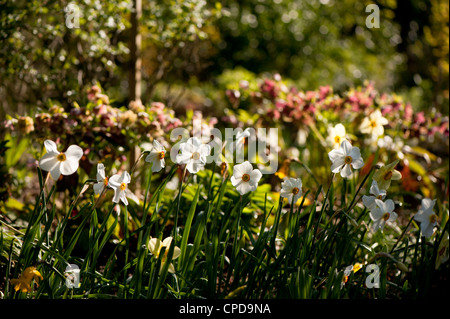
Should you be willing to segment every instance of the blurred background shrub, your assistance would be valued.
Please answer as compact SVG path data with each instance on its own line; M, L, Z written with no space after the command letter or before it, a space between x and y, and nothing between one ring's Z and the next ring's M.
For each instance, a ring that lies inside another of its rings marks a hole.
M142 100L145 104L158 98L169 106L183 110L193 102L197 108L209 107L220 93L214 92L218 80L226 70L240 68L260 76L264 72L276 73L295 82L300 90L313 90L322 85L331 85L337 93L371 80L377 89L402 95L416 109L427 109L432 107L448 115L448 38L448 2L441 0L381 1L323 0L299 1L275 0L227 0L212 2L197 0L170 1L154 0L143 0L139 32L142 39ZM68 28L65 22L70 12L70 1L0 0L0 79L1 116L36 112L36 107L47 108L49 99L58 101L66 109L84 97L83 90L99 82L114 104L129 105L128 81L130 46L130 16L136 0L89 1L75 2L80 17L79 28ZM366 5L376 3L380 9L380 28L367 28L365 24L367 16Z

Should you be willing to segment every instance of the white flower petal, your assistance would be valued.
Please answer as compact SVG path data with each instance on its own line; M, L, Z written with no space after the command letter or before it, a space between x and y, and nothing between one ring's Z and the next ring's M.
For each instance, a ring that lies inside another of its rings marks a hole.
M427 238L432 236L434 232L434 228L435 224L429 223L425 224L424 223L423 228L421 223L421 229L423 236L427 237Z
M291 195L293 195L291 190L287 189L282 189L280 192L280 196L283 197L288 198L293 196Z
M175 246L174 249L173 253L172 260L177 259L181 254L181 249L179 247Z
M255 169L253 170L252 170L250 174L249 173L250 177L250 178L252 182L257 184L262 177L262 174L259 169Z
M96 175L97 181L102 182L106 177L105 171L105 167L103 163L99 163L97 166L97 177Z
M243 182L241 177L239 178L234 177L236 176L231 176L230 180L233 186L237 187L239 184Z
M43 170L47 171L51 171L56 165L59 165L59 162L54 154L46 153L41 159L39 163L39 167Z
M109 186L115 189L119 187L120 187L121 183L121 175L116 174L112 176L111 176L108 181Z
M60 163L60 170L62 175L71 175L76 172L79 166L79 164L78 160L74 160L73 157L70 159L68 158Z
M153 163L159 159L159 156L160 152L155 150L153 150L146 156L145 160L146 162Z
M170 237L166 237L162 242L162 246L165 247L167 248L165 249L169 249L169 248L173 239L173 237L169 236Z
M373 196L369 196L363 195L362 200L364 205L371 211L375 209L376 208L375 197Z
M200 155L204 157L209 156L211 151L211 146L207 144L204 144L200 146L199 151Z
M152 144L153 145L153 149L154 151L160 153L158 152L165 151L164 147L155 139Z
M152 168L152 172L158 172L163 168L165 167L165 161L163 158L162 160L158 160L153 163Z
M335 129L335 133L336 135L341 137L345 136L346 132L346 130L343 124L339 123L333 128Z
M331 166L331 171L334 173L338 173L342 168L345 164L344 158L339 158L334 161Z
M255 187L250 185L250 183L246 182L241 182L236 188L237 191L242 195L243 195L251 191L257 190L256 189Z
M343 159L345 156L342 150L342 149L338 148L340 149L334 149L328 153L328 158L329 156L330 161L335 162L336 160Z
M126 171L125 170L122 174L122 182L127 184L130 183L131 179L131 178L130 174Z
M175 273L175 269L172 263L170 265L169 263L168 272L173 274ZM163 265L162 263L161 267ZM161 268L162 270L162 267Z
M352 161L352 165L354 169L359 169L363 167L364 166L364 162L362 158L361 157L357 159Z
M382 225L382 219L376 219L378 220L374 220L373 224L373 228L375 231L381 228L382 229L384 225L383 223Z
M422 209L427 210L432 210L435 204L436 200L437 199L432 200L429 198L423 198L421 202Z
M354 161L360 159L361 157L360 149L357 147L353 147L349 150L348 155L348 156L352 157L353 162Z
M119 203L122 195L122 191L121 190L117 188L113 188L114 192L114 195L112 201L115 203Z
M248 161L246 161L239 165L243 166L242 167L242 171L247 174L251 173L253 169L253 168L252 164Z
M58 180L61 174L60 167L60 163L59 163L53 167L50 171L50 173L52 177L54 180Z
M162 246L162 243L160 239L156 238L152 238L149 240L148 247L150 251L153 255L158 255Z
M135 203L140 204L139 199L136 195L127 188L126 190L125 188L124 194L125 196L123 197L129 198L135 202Z
M346 164L340 172L340 173L343 178L347 178L351 176L352 172L351 167L349 164Z
M430 224L429 218L428 218L421 221L420 228L423 236L428 237L430 237L432 235L433 225ZM430 227L431 229L431 235L430 232ZM431 225L431 227L429 226Z
M121 191L120 194L120 198L123 203L127 206L128 205L128 201L124 191Z
M418 222L422 223L430 217L428 215L423 212L425 211L420 211L414 216L414 220L418 221Z
M79 146L75 145L74 145L69 146L69 147L65 153L67 160L74 160L79 161L83 155L83 151Z
M390 216L388 221L392 222L396 220L398 216L398 215L397 213L392 211L391 213L390 211Z
M233 177L237 179L241 179L242 177L246 172L243 166L241 165L234 165L233 170Z
M102 182L98 182L100 183L97 183L93 185L94 193L97 194L101 194L104 188L104 183Z
M177 154L176 159L176 163L179 164L186 164L190 161L192 160L192 153L184 151L186 152L179 154Z
M384 202L384 206L385 212L392 213L395 207L395 205L393 201L394 200L389 199Z
M198 163L194 161L190 161L186 164L186 168L191 174L195 174L197 173L204 168L204 165L200 163Z
M384 214L383 210L378 207L374 207L376 208L371 211L370 212L370 218L374 221L380 220Z
M58 155L59 153L57 149L57 146L55 142L51 140L45 140L44 142L44 146L46 149L47 153L54 155Z
M345 156L349 155L350 152L353 148L351 144L346 140L344 140L341 144L341 146L343 153Z

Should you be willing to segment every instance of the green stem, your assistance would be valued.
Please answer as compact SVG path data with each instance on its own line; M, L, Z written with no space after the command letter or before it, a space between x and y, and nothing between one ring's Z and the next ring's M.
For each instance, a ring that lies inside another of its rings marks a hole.
M127 207L125 204L124 219L124 224L125 242L126 246L125 251L125 259L124 264L126 265L128 264L129 250L129 238L128 219L128 214ZM125 288L126 288L127 284L127 270L125 270L124 273L124 284ZM124 298L126 298L127 289L125 289L124 288Z
M372 170L377 166L372 166L369 172L364 178L360 185L359 185L358 189L353 198L351 202L346 211L348 214L353 208L353 207L359 200L357 201L355 201L356 198L363 186L371 174ZM363 197L361 195L360 199Z
M236 251L237 247L238 237L240 224L240 220L242 212L243 206L242 208L243 197L241 194L239 204L239 209L238 214L235 236L233 246L233 251L232 255L234 259L237 255Z
M178 225L178 219L181 202L181 198L183 190L182 188L184 179L186 174L186 170L187 166L185 166L182 177L180 180L178 196L177 203L177 209L176 209L174 222L173 235L175 241L178 236L178 229L177 231Z

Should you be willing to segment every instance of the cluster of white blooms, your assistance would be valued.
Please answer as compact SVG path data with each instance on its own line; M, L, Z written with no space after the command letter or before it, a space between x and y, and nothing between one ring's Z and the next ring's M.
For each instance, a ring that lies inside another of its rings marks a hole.
M398 160L378 169L373 176L373 181L369 191L371 196L364 195L362 199L365 206L369 209L374 230L383 229L387 222L392 223L397 219L394 201L390 199L385 200L386 194L392 180L401 180L401 173L394 169L398 162ZM333 127L331 125L328 130L329 135L327 139L328 145L333 148L328 154L331 164L331 171L335 174L339 173L343 178L351 178L353 169L361 169L364 165L359 148L352 146L347 138L344 126L340 123ZM47 139L44 143L47 152L40 161L39 165L44 171L49 171L52 178L56 180L62 175L71 175L79 168L79 161L83 155L83 150L77 145L70 145L66 152L58 152L56 143ZM93 186L95 194L102 194L108 187L114 190L113 202L118 204L121 200L125 205L129 205L127 198L131 198L138 202L136 196L128 189L128 185L131 181L131 176L127 171L107 177L105 171L105 166L100 162L97 167L97 182ZM192 137L180 144L179 151L176 156L176 164L184 166L189 173L195 174L204 168L211 151L210 145L202 143L198 137ZM230 181L240 195L255 191L262 176L261 170L253 167L249 160L242 163L234 165ZM414 219L420 223L423 236L430 237L437 222L437 215L432 211L436 200L425 198L422 202L422 207ZM298 178L287 178L282 182L280 196L286 198L291 203L295 203L302 195L302 180ZM158 172L165 167L165 161L166 149L155 139L145 161L151 163L151 172ZM383 127L386 123L385 119L375 111L361 126L362 131L377 137L383 135ZM241 144L250 134L248 129L237 137L236 144Z
M392 180L400 180L402 176L400 172L394 169L399 161L397 160L389 164L382 166L373 176L373 180L369 192L371 196L364 195L362 198L365 207L369 210L373 225L374 230L383 229L387 222L392 223L397 219L398 215L394 210L396 205L392 199L385 200L387 190L390 186ZM345 127L340 123L335 126L328 127L328 136L327 141L329 146L333 148L328 154L329 158L332 162L331 169L333 173L339 173L344 178L350 178L353 169L363 168L364 164L358 148L352 146L346 137ZM431 237L437 224L437 216L433 210L436 200L432 200L428 198L423 198L421 205L421 209L413 218L420 223L421 234L426 237ZM387 125L387 121L378 110L377 110L364 120L360 127L361 133L370 134L374 141L384 134L383 125Z

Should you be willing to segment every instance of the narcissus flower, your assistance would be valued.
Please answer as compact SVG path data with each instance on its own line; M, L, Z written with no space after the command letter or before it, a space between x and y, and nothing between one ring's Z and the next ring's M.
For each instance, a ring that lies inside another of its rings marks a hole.
M163 266L166 262L167 257L171 243L173 238L172 237L168 237L161 241L160 239L156 238L151 238L148 244L148 247L151 253L157 258L159 258L161 250L164 246L165 250L164 254L162 257L161 261L161 265L160 272L163 267ZM174 249L172 259L173 260L177 258L181 255L181 251L179 247L175 246ZM170 264L168 270L171 273L175 273L175 270L173 264Z
M421 202L421 207L418 212L414 217L416 221L420 222L420 229L423 236L427 237L431 237L434 231L434 227L437 225L438 219L437 215L434 213L433 209L437 199L432 200L428 198L424 198Z
M246 161L241 164L235 165L233 169L233 175L230 180L233 186L235 186L237 191L242 195L243 195L251 191L256 191L258 183L262 176L262 174L259 169L253 169L252 163Z
M355 273L360 270L363 266L363 265L359 263L355 263L354 265L350 265L345 268L344 271L344 275L342 279L341 287L347 283L348 279L352 272Z
M165 159L166 151L164 147L155 139L152 144L153 144L153 147L149 154L145 159L146 162L152 163L152 172L158 172L163 168L165 167Z
M105 174L105 167L103 163L99 163L97 166L97 177L96 175L97 181L98 182L93 185L94 193L98 195L101 194L108 185L109 179Z
M196 137L192 137L187 140L187 142L180 144L180 149L181 153L176 155L176 164L186 164L186 168L191 174L195 174L202 169L206 163L206 157L210 154L211 148L208 144L204 144Z
M380 168L374 173L373 178L377 183L379 188L382 189L386 190L390 187L391 183L391 180L399 180L403 177L402 176L400 172L394 169L394 167L398 164L399 160L395 160L395 161L391 163Z
M46 140L44 143L47 153L40 159L39 165L42 170L49 171L53 179L56 180L62 175L70 175L75 173L79 166L79 161L83 155L83 151L79 146L75 145L69 146L66 152L58 152L56 143L50 140Z
M108 185L114 190L114 193L113 202L118 203L121 201L126 205L128 205L128 202L127 197L131 197L136 201L135 197L136 197L128 188L128 184L130 183L131 179L131 178L130 174L126 171L125 171L120 175L117 174L110 177Z
M19 277L18 279L11 279L11 284L15 286L14 287L15 291L30 292L32 291L32 287L31 283L33 279L38 287L39 287L39 279L43 280L43 276L40 273L36 268L31 266L32 267L27 267Z
M373 227L375 231L379 229L383 230L384 226L385 226L386 222L392 222L396 220L398 216L394 211L395 205L393 201L389 199L384 202L381 200L376 198L375 201L376 207L370 212L370 216L374 223Z
M344 125L340 123L335 126L329 126L328 129L328 136L326 140L329 146L333 148L339 148L343 140L346 140L346 131Z
M77 264L69 264L66 268L64 274L66 278L66 287L70 289L71 288L79 288L80 284L80 270Z
M302 197L302 180L299 178L290 178L281 183L281 185L282 189L280 193L281 196L287 198L290 204L292 201L296 202L298 198Z
M435 269L438 269L441 264L444 263L449 260L449 234L446 230L439 245L439 247L437 253L435 265Z
M241 145L243 145L245 143L245 139L251 136L251 130L250 128L246 128L243 132L240 132L236 134L236 142L235 140L236 146Z
M364 118L360 126L360 131L365 134L371 134L372 138L377 138L382 135L384 134L384 125L388 124L388 120L382 116L380 110L376 110L370 114L369 117Z
M334 149L328 153L329 158L332 162L331 169L333 173L340 173L342 177L346 178L350 177L352 172L350 168L358 169L364 166L364 163L362 158L358 147L354 147L346 140L344 140L338 149Z
M384 200L384 199L386 195L386 190L381 189L380 190L376 181L373 181L369 191L369 193L375 196L370 196L364 195L362 198L364 205L371 211L375 209L376 207L375 199L377 199Z

